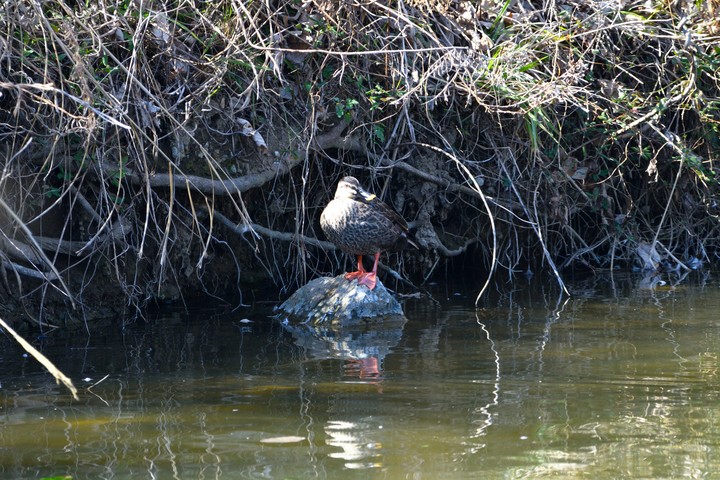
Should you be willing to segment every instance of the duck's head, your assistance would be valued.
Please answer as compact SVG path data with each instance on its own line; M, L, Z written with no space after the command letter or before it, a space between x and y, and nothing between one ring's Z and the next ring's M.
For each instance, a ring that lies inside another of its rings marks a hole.
M367 193L361 186L358 180L354 177L350 176L346 176L339 181L334 198L337 199L353 199L364 198L371 194Z

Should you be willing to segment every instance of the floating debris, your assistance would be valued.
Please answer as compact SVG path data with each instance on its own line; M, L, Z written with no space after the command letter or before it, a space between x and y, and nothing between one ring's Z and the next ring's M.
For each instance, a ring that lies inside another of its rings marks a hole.
M305 441L306 439L305 437L297 436L281 436L277 437L266 438L261 440L260 439L260 443L267 444L273 444L277 445L282 444L288 444L299 443Z

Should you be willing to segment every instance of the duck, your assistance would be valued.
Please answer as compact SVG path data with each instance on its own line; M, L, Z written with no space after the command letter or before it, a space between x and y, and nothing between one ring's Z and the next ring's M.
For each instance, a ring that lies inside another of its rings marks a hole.
M359 285L364 285L373 291L377 282L377 270L381 251L398 251L408 244L419 248L409 229L407 222L397 213L374 194L364 189L355 177L347 176L339 180L334 198L327 204L320 217L320 225L328 240L345 253L357 257L357 271L344 274L344 278L351 281L356 279ZM371 271L365 271L363 263L363 255L374 255L374 263Z

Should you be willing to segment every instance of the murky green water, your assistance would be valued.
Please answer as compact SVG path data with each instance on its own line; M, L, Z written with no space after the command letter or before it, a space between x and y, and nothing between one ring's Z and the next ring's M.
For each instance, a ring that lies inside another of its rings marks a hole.
M572 283L573 298L558 298L554 286L541 287L518 278L516 291L492 299L493 308L475 312L471 298L453 294L439 305L419 300L406 303L407 323L349 331L294 329L266 320L267 312L242 311L235 315L171 316L151 326L130 326L123 332L64 339L52 334L39 345L81 388L81 402L75 402L8 338L0 339L0 478L33 478L66 474L76 478L197 478L446 479L469 478L720 478L720 315L720 289L714 279L644 290L631 279L614 284L608 278Z

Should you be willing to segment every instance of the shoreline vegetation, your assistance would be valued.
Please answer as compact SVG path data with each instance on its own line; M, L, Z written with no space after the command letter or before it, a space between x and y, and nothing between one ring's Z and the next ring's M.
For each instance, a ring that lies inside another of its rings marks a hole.
M317 221L339 178L351 174L400 212L414 230L423 251L392 254L383 274L402 290L456 273L477 287L479 300L489 284L531 271L562 283L563 271L627 268L681 272L714 264L720 245L717 164L720 140L720 1L471 1L411 0L406 2L295 0L188 2L41 2L20 0L0 6L0 264L4 317L55 327L79 322L91 330L93 318L141 312L150 303L189 302L198 297L232 300L237 306L259 285L272 284L282 298L315 277L334 273L351 262L324 239Z

